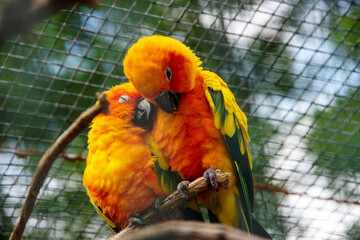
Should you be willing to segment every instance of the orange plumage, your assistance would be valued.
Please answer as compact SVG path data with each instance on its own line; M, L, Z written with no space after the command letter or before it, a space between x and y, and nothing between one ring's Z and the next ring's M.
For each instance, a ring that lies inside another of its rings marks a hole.
M107 97L110 102L109 110L111 114L101 114L94 118L88 137L88 143L89 153L87 159L87 166L84 173L83 182L86 188L91 201L98 209L100 215L107 220L110 226L114 229L124 228L127 225L129 217L144 210L148 207L155 201L157 197L165 195L159 186L155 169L154 163L156 159L152 156L151 151L146 142L146 130L140 127L135 126L133 122L134 114L134 109L141 96L135 89L131 83L126 83L106 91Z
M129 50L123 62L125 74L143 96L156 103L163 111L159 110L155 119L152 136L167 158L173 171L177 171L184 180L192 180L203 175L205 170L213 168L232 173L230 189L220 188L220 194L213 191L207 191L199 195L198 198L220 222L237 227L249 232L253 232L253 219L252 212L254 196L251 168L252 164L248 143L250 141L247 130L247 121L246 117L237 104L233 95L224 82L215 74L200 68L201 62L191 50L180 42L171 38L157 35L140 39Z
M172 170L178 172L181 178L185 180L192 181L202 176L206 169L211 168L220 169L224 172L228 172L232 173L231 180L232 183L236 182L233 168L227 148L224 139L219 130L214 127L214 118L211 112L205 97L203 87L201 83L201 75L196 75L198 80L190 93L184 94L179 94L179 111L173 114L169 114L163 111L159 111L155 119L152 136L169 160L169 164ZM207 191L199 195L198 199L216 215L222 223L234 226L238 226L236 207L235 201L231 200L226 200L221 204L219 198L226 199L228 195L238 194L238 190L232 184L230 190L221 189L219 194ZM227 205L231 207L227 208L221 205Z

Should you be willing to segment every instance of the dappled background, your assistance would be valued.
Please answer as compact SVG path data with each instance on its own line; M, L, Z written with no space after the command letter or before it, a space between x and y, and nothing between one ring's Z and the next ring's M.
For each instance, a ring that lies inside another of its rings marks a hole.
M128 48L140 37L158 34L174 37L192 48L202 60L204 68L214 71L226 81L233 92L239 105L248 117L251 140L250 146L253 155L256 198L255 216L275 239L360 239L360 64L360 2L356 0L333 1L327 0L238 1L234 0L211 1L203 0L145 0L131 1L103 0L97 9L76 5L34 25L27 31L13 37L0 47L0 239L7 239L10 235L20 211L26 190L41 156L54 141L81 112L96 102L96 93L126 81L123 72L122 60ZM87 133L85 132L73 141L61 158L57 159L46 180L24 234L24 239L78 239L103 238L112 233L103 221L97 216L82 185L82 179L87 153Z

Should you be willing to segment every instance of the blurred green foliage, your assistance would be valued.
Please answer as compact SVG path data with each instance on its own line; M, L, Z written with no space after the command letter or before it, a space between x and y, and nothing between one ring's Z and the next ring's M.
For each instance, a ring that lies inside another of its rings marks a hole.
M360 90L359 88L354 92L350 92L345 96L339 96L332 106L328 106L322 111L317 111L314 116L315 117L314 126L309 138L309 147L320 155L314 163L320 172L327 171L329 175L336 177L345 176L351 176L360 171L360 165L351 159L360 159L360 151L359 147L360 137L359 131L360 117L360 112L358 112L360 96Z

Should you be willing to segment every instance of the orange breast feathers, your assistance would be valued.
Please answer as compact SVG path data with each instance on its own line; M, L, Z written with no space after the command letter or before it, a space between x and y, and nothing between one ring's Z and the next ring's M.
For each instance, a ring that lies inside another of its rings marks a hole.
M145 137L146 131L142 128L135 126L133 122L134 114L134 108L141 96L137 92L131 84L127 83L113 88L106 92L110 103L110 107L111 115L101 114L94 119L88 136L89 138L88 142L89 154L87 160L87 166L84 173L83 182L86 188L91 201L97 206L101 208L104 214L114 222L116 226L122 228L126 226L129 217L144 210L152 204L158 196L163 196L164 194L160 188L158 182L154 163L155 159L152 157L150 148L145 144Z
M224 171L232 172L232 166L229 158L229 154L224 139L219 130L215 128L213 115L212 115L207 102L204 96L204 92L201 84L197 83L194 88L190 93L179 95L179 111L172 114L169 114L159 110L156 117L152 134L155 140L163 150L165 155L170 159L170 165L173 171L177 171L183 179L186 179L191 181L203 175L204 171L208 168L218 168Z

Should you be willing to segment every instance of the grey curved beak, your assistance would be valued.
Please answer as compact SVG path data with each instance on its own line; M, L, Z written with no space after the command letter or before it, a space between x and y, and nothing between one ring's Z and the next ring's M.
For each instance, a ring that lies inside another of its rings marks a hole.
M140 98L135 108L134 118L133 121L136 126L144 127L145 126L151 126L152 124L152 118L154 110L154 107L152 103L151 103L147 100L143 98Z

